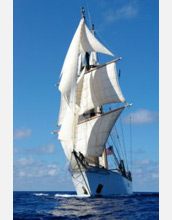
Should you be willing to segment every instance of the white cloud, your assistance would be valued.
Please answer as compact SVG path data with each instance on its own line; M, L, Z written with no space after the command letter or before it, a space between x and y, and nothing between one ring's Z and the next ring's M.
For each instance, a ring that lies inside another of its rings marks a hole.
M37 153L40 154L53 154L54 153L56 149L54 144L52 143L48 144L47 146L39 147L41 148L37 149Z
M25 153L28 155L35 155L33 154L42 155L49 154L53 154L55 153L57 149L55 145L56 144L50 143L44 146L37 147L35 148L25 149Z
M138 5L134 4L129 3L131 4L127 5L126 5L121 8L117 10L116 14L118 18L131 18L135 17L138 13Z
M27 137L31 136L32 132L32 130L28 128L23 128L25 127L21 128L16 130L14 130L14 132L13 136L15 140L18 139L23 139Z
M124 118L123 117L123 122L126 123L130 123L130 117L131 119L131 123L134 124L143 124L154 123L157 119L158 114L155 112L150 111L145 109L142 109L138 110L129 114L129 115Z
M28 165L26 166L25 167L23 163L15 163L14 170L14 190L21 190L25 191L29 190L33 191L42 190L46 191L51 190L57 191L60 190L74 190L72 182L70 172L69 174L68 169L64 170L63 168L59 167L57 163L56 162L52 163L49 163L45 161L39 161L35 160L32 165Z
M31 179L34 178L38 178L52 176L57 177L57 175L60 171L60 170L56 163L48 164L43 161L34 161L32 157L28 158L20 158L14 161L14 178L16 179L17 177L27 179L27 178Z
M133 178L133 186L135 189L136 192L139 188L140 191L144 191L147 190L147 186L149 186L151 192L152 191L158 191L159 187L158 184L159 186L159 165L158 161L154 161L147 158L144 158L144 159L133 161L133 170L132 174Z
M138 161L135 161L135 165L146 165L150 164L150 160L146 158Z
M114 11L111 9L107 10L104 14L104 17L107 23L111 23L121 19L130 19L136 17L138 13L138 9L139 10L137 2L133 1L135 2L131 2L126 5L123 6L119 8L115 11Z
M50 170L48 171L48 175L53 176L55 176L57 174L57 170L55 169Z
M48 164L48 168L57 168L57 165L55 164Z
M15 166L28 166L33 164L34 162L33 158L31 156L30 158L26 159L28 158L20 158L15 160L14 163Z

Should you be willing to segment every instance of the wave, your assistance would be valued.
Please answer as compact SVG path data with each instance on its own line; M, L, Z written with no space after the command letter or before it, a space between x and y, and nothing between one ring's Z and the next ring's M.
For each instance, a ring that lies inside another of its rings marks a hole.
M35 196L48 196L50 194L40 193L34 193Z
M159 192L135 192L130 196L134 197L132 196L137 197L159 197Z
M55 194L55 197L64 197L69 198L67 197L76 198L80 198L91 197L88 195L81 195L83 196L78 195L64 194Z

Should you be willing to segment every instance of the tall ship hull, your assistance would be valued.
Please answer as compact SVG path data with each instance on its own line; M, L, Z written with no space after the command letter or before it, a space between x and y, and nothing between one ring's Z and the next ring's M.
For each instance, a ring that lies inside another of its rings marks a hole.
M78 154L77 152L73 151L72 155L72 159L73 165L72 164L69 170L71 172L73 184L74 184L76 191L79 196L107 196L124 195L128 195L132 194L132 181L131 174L130 172L126 172L123 168L124 164L122 160L119 168L109 170L108 168L107 170L107 163L106 159L105 159L104 163L105 167L101 166L100 164L96 165L92 163L81 154L82 153ZM106 158L105 156L105 150L104 153L103 157Z
M82 172L78 171L72 173L72 180L76 190L78 196L84 196L86 195L95 197L98 196L107 196L124 195L128 195L132 194L132 182L126 178L122 176L119 172L111 170L108 170L100 168L91 168L86 171Z
M61 100L58 120L57 125L60 128L52 133L57 133L66 157L70 164L69 170L72 176L72 179L78 195L83 196L101 196L128 195L132 193L132 175L129 169L125 149L122 149L117 130L116 123L123 110L132 105L127 104L120 87L116 64L122 58L117 58L102 64L99 63L98 55L103 54L114 56L112 52L105 47L96 37L94 25L90 31L85 21L85 15L84 8L82 8L82 17L72 40L65 58L60 77L60 81L57 85L61 94ZM108 161L109 155L113 161L113 168L108 165Z

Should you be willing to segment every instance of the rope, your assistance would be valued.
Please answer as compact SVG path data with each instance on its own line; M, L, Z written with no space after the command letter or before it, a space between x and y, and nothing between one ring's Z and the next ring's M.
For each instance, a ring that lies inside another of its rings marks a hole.
M86 0L86 4L88 13L88 18L90 29L92 29L92 25L91 16L89 8L88 0ZM111 48L103 38L100 34L100 33L97 32L97 29L96 32L96 33L99 37L103 43L107 48ZM99 55L98 59L99 58L98 60L102 61L101 60ZM114 57L117 57L115 54Z
M79 168L79 169L84 181L88 191L90 193L90 197L92 195L87 183L84 176L79 163L77 158L75 157L75 159ZM75 154L73 155L75 156Z
M111 132L109 137L110 137L112 143L115 148L115 150L117 153L119 160L121 160L121 155L124 159L125 158L123 150L119 137L116 126L113 126L115 127L115 131L114 133L116 133L116 134L114 137L113 133L114 132L112 132ZM117 138L118 142L118 143L117 145L115 139ZM111 104L109 105L112 107L113 107ZM110 110L109 106L108 109L109 110ZM114 129L114 128L111 130L113 131ZM119 162L118 163L119 165ZM115 137L116 136L116 138Z
M122 157L123 157L126 162L126 167L128 172L128 160L127 158L125 144L124 137L121 118L120 116L119 118L121 130L122 136L121 134L122 138L123 146L122 148L122 144L121 144L119 136L117 130L116 125L114 126L117 140L118 140L118 145L121 152ZM115 144L115 148L117 152L119 159L121 160L120 154L116 145ZM112 134L112 133L111 131L110 137L112 141L113 145L115 142L112 137L113 137ZM118 105L116 106L119 106L119 102ZM110 106L112 106L111 104ZM113 129L112 130L113 132Z
M117 131L116 125L115 127L116 137L118 141L119 147L120 151L121 149L121 154L124 159L124 153L121 142L120 143L120 139Z
M113 156L116 164L114 164L118 167L119 164L118 159L115 153L114 152ZM111 146L108 142L108 147L110 147Z
M132 119L130 115L130 158L131 162L130 160L131 164L131 174L132 172L132 134L131 123L131 119Z
M119 118L121 130L122 135L122 139L124 148L125 157L127 166L127 171L128 169L128 161L126 153L126 150L124 137L122 124L121 117Z
M115 149L119 158L120 159L121 159L120 156L117 146L115 145L113 139L112 140L112 135L110 133L110 137L112 142L115 147ZM119 163L118 162L118 164L119 164Z
M107 50L109 48L111 48L107 43L106 41L105 43L105 41L98 31L96 29L96 33L99 38L103 44L103 46L104 44L106 48L107 46ZM114 54L113 50L110 49L110 50L114 55L115 58L118 58L118 56Z
M88 17L89 19L88 18L90 25L90 30L92 27L92 25L90 12L89 8L88 1L86 0L87 9L88 13Z
M117 140L115 139L118 139L118 144L116 144L116 148L119 150L119 156L120 154L119 158L121 161L121 156L124 156L120 142L119 137L116 130L116 137L115 135L114 128L111 130L114 132L114 136L112 132L112 139L114 140L115 144ZM118 146L118 147L117 148L117 146Z

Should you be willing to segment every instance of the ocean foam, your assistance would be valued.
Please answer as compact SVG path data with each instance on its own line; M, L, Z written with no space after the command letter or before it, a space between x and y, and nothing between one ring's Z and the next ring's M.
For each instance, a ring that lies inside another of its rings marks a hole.
M50 194L40 193L34 193L35 196L48 196Z
M66 197L76 198L74 197L78 198L82 198L89 197L89 195L84 195L80 196L78 195L64 194L55 194L55 197L64 197L68 198Z

